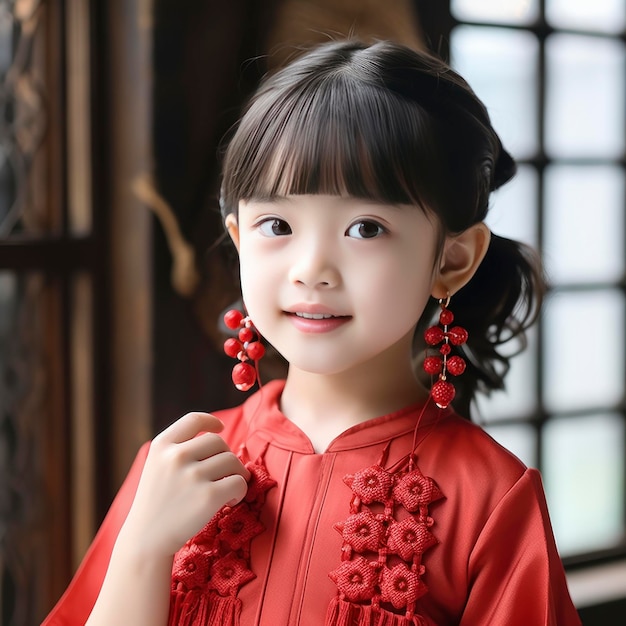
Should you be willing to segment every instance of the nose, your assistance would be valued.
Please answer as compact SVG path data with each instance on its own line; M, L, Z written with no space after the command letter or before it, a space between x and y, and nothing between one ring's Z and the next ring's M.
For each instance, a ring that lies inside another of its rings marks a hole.
M335 259L327 243L315 240L304 243L296 252L296 257L289 273L289 278L292 283L301 285L310 288L327 289L337 287L340 282L340 273Z

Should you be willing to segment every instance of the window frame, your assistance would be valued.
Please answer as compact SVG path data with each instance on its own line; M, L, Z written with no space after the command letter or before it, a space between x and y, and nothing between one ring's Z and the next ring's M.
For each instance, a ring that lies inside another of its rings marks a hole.
M546 21L546 0L538 0L538 16L535 22L522 25L457 19L452 12L450 0L434 3L423 0L416 0L415 3L430 49L450 61L452 31L458 26L470 26L496 28L514 31L529 32L537 38L538 46L537 89L535 102L537 118L537 153L529 157L516 159L519 165L531 168L536 173L537 181L535 196L537 211L537 246L540 251L544 248L545 198L545 176L547 168L554 164L573 165L587 165L608 164L620 166L626 178L626 159L624 154L618 159L587 158L553 158L545 151L547 82L546 71L546 42L552 35L560 33L626 41L626 31L618 34L574 29L555 28ZM541 471L544 449L542 432L546 424L556 418L568 419L583 413L618 413L626 424L626 402L623 395L620 403L613 407L602 407L597 410L587 408L583 411L550 411L543 405L545 373L542 355L546 339L544 326L541 319L535 328L537 348L535 362L536 411L515 418L489 419L488 426L505 426L519 424L530 424L535 430L537 468ZM566 569L570 570L622 560L626 557L626 498L623 513L624 533L621 541L609 548L564 556L563 561ZM622 276L621 280L614 283L575 283L563 285L550 285L548 295L562 293L585 292L604 288L617 289L626 300L626 277ZM623 480L626 485L626 465ZM626 439L622 445L626 452ZM626 242L626 231L623 235ZM626 211L626 197L624 203Z

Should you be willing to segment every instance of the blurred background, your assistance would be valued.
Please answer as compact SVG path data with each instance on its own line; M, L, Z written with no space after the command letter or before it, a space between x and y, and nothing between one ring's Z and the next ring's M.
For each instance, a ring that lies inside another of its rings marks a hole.
M514 361L507 390L479 401L475 418L495 437L543 475L557 542L567 570L571 591L585 625L626 624L626 309L625 250L626 159L626 2L620 0L232 0L0 0L0 625L37 625L63 592L141 444L186 411L222 408L242 401L230 383L231 361L221 353L220 312L238 298L232 255L225 245L217 201L220 143L262 75L314 42L351 35L366 39L387 38L437 52L458 68L485 102L505 144L521 164L517 178L495 195L489 224L496 233L529 242L541 250L551 283L547 305L526 353ZM280 376L283 365L270 359L264 377Z

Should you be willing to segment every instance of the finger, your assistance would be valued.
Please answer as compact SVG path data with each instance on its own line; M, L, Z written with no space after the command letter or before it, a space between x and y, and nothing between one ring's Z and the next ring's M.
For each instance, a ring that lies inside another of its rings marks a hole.
M224 452L230 452L230 448L220 436L211 432L203 432L192 439L178 444L179 452L183 454L185 459L189 461L201 461L209 458Z
M205 431L210 432L220 432L223 428L223 424L219 419L209 413L192 412L185 415L176 421L160 434L156 438L170 443L180 443L190 440L201 432Z
M235 474L223 478L212 483L212 487L213 503L218 509L225 505L233 506L244 498L247 492L248 485L244 478L239 474Z
M204 480L217 481L228 476L235 475L239 475L247 482L250 477L250 473L243 464L231 451L218 454L199 463L196 468L199 477Z

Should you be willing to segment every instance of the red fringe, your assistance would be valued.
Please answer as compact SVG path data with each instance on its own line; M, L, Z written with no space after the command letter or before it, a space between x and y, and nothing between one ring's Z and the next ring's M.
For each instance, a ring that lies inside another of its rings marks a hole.
M234 596L223 597L214 592L208 592L194 589L185 592L181 591L172 591L168 625L173 626L240 626L241 600Z
M409 618L405 615L398 615L382 608L375 608L370 605L362 605L354 604L345 600L335 597L331 602L328 609L325 622L325 626L428 626L421 616L415 615Z

